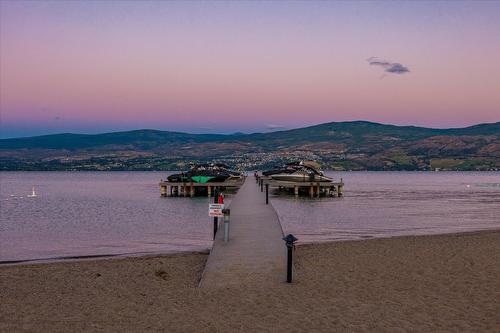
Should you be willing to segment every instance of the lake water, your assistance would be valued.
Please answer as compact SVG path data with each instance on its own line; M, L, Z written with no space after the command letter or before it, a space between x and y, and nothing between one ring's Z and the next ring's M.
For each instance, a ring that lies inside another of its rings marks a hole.
M407 235L438 234L500 228L500 172L327 172L335 179L343 178L345 183L344 197L316 199L295 198L283 195L271 197L271 202L276 210L286 233L291 232L302 242L342 240L349 240Z
M211 239L213 226L208 216L208 198L161 198L158 183L161 178L166 178L167 173L147 172L1 172L0 177L0 202L1 206L0 219L0 261L94 255L132 254L208 249L212 243ZM34 184L36 186L37 198L27 198Z
M158 182L168 174L163 172L0 172L0 261L29 260L87 256L156 253L205 250L212 246L212 221L207 215L208 198L160 198ZM386 237L401 235L429 234L500 228L500 172L473 173L439 172L348 172L330 174L337 178L342 177L346 183L344 198L296 199L292 196L272 195L270 200L277 212L285 232L295 234L301 242ZM27 196L35 184L38 196L34 199Z

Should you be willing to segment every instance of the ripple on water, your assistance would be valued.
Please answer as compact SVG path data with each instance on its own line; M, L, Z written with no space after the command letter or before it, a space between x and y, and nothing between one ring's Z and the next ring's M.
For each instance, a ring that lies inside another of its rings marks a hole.
M285 195L272 195L271 202L276 210L282 224L285 233L294 233L302 242L363 239L409 235L436 234L500 228L500 189L497 185L500 178L500 172L477 173L471 172L441 172L437 173L413 172L355 172L337 173L331 172L330 175L337 179L343 177L345 184L345 196L341 198L328 198L316 199L302 198L298 199ZM468 188L463 184L474 184L474 188Z

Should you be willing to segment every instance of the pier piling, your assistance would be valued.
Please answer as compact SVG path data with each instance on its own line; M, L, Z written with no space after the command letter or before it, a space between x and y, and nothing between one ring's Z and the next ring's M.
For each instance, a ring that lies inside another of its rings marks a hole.
M269 204L269 184L266 183L265 185L266 199L266 204Z
M206 183L186 182L174 182L166 181L162 180L159 185L160 187L160 194L162 197L175 196L194 197L194 196L203 194L205 196L212 197L216 188L227 189L237 189L243 185L245 178L243 177L242 179L225 181L223 182L210 182Z
M160 188L160 195L163 197L167 197L168 193L168 192L166 184L164 187L163 184Z

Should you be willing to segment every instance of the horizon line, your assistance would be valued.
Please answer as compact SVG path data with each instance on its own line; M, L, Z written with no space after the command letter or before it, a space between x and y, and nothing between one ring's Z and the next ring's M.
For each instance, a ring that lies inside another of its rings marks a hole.
M22 139L40 137L62 135L88 135L88 136L109 134L142 131L154 131L176 133L182 134L201 135L224 136L239 135L247 135L260 134L275 133L308 128L327 124L338 123L367 123L381 125L385 126L406 127L437 130L445 130L464 129L482 125L488 125L499 124L500 120L493 122L484 122L462 127L431 127L411 125L402 125L364 120L350 120L346 121L334 121L314 124L301 127L292 127L288 128L284 127L277 129L270 128L268 132L245 132L240 130L230 133L195 133L187 131L182 131L165 129L151 128L141 128L125 130L108 131L95 133L73 132L59 132L57 133L25 136L5 137L0 139L1 140Z

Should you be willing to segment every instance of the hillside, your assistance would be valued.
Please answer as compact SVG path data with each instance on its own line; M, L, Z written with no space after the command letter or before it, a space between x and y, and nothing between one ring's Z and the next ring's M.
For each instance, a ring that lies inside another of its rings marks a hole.
M321 161L325 168L345 170L423 170L435 169L454 170L492 170L500 168L500 122L455 129L436 129L408 126L387 125L363 121L349 122L334 122L290 130L265 133L222 135L204 134L193 134L153 130L140 130L92 135L76 134L61 134L0 140L0 161L2 170L160 170L184 168L186 163L193 161L217 160L232 164L243 169L263 168L274 164L297 159L315 159Z

